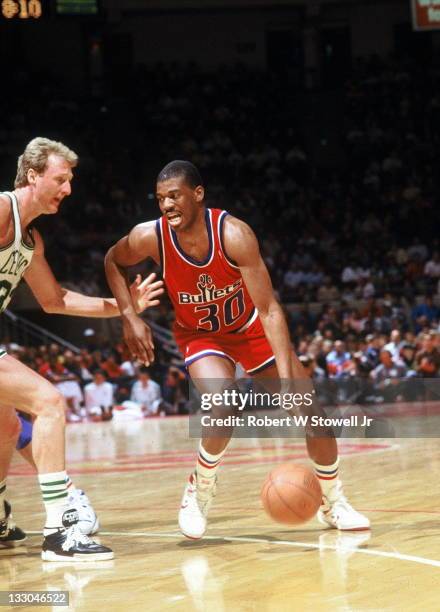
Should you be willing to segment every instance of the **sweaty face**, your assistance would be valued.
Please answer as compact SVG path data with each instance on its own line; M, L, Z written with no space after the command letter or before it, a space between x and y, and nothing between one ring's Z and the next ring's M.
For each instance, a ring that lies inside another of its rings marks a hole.
M71 193L71 181L73 177L71 165L66 160L61 157L51 154L48 159L47 167L43 174L36 176L35 183L35 198L42 210L42 214L53 214L57 212L62 200Z
M178 231L189 227L195 219L200 209L204 194L203 187L200 186L193 188L186 183L183 177L176 177L157 183L156 194L161 212L166 218L168 223L174 230Z

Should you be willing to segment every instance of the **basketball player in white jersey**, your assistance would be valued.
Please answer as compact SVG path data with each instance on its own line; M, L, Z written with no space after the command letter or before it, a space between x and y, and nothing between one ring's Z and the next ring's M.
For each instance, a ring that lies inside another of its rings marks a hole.
M113 559L112 550L91 540L78 528L78 512L68 504L68 478L65 467L65 400L51 383L4 351L0 351L0 539L7 540L11 534L10 507L6 502L6 477L20 429L20 425L15 408L34 416L33 437L33 454L46 513L46 520L43 535L42 559L46 561L95 561ZM64 198L71 193L72 170L77 164L77 155L61 143L42 138L36 138L27 144L24 154L19 157L14 192L0 193L0 313L6 308L17 285L23 277L44 311L51 313L95 317L118 317L120 312L114 299L87 296L62 288L57 282L45 257L43 240L39 232L30 228L34 219L43 214L56 214ZM139 280L130 288L139 311L158 302L154 299L161 292L160 283L153 283L148 287L139 285Z

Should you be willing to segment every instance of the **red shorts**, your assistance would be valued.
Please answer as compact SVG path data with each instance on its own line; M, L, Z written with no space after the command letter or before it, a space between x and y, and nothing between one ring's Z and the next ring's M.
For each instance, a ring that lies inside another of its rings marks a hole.
M255 374L274 364L275 360L271 346L267 340L259 316L246 330L237 333L215 334L194 330L187 330L175 324L173 329L177 345L184 358L187 367L196 361L207 356L217 356L229 359L234 365L239 362L248 374Z

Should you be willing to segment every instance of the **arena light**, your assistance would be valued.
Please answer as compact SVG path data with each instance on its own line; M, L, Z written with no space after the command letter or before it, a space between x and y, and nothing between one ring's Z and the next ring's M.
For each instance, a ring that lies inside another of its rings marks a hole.
M440 29L440 0L411 0L412 12L413 29L419 31Z

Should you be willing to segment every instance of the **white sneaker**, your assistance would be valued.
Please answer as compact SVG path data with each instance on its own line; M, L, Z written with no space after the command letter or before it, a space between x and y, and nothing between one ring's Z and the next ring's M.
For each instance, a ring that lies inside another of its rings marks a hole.
M193 539L198 539L202 538L206 530L207 524L207 516L213 499L216 493L216 484L217 478L215 477L214 482L209 484L205 484L198 481L196 473L192 473L186 486L184 492L179 513L178 521L181 532L188 538Z
M68 496L69 505L77 510L79 519L78 523L78 527L82 534L87 535L92 535L98 532L99 528L99 520L86 494L80 489L74 489Z
M342 485L339 481L330 492L329 497L323 496L323 503L318 512L318 519L321 523L342 531L358 531L370 529L370 522L368 518L355 510L349 503L343 493L342 489Z

